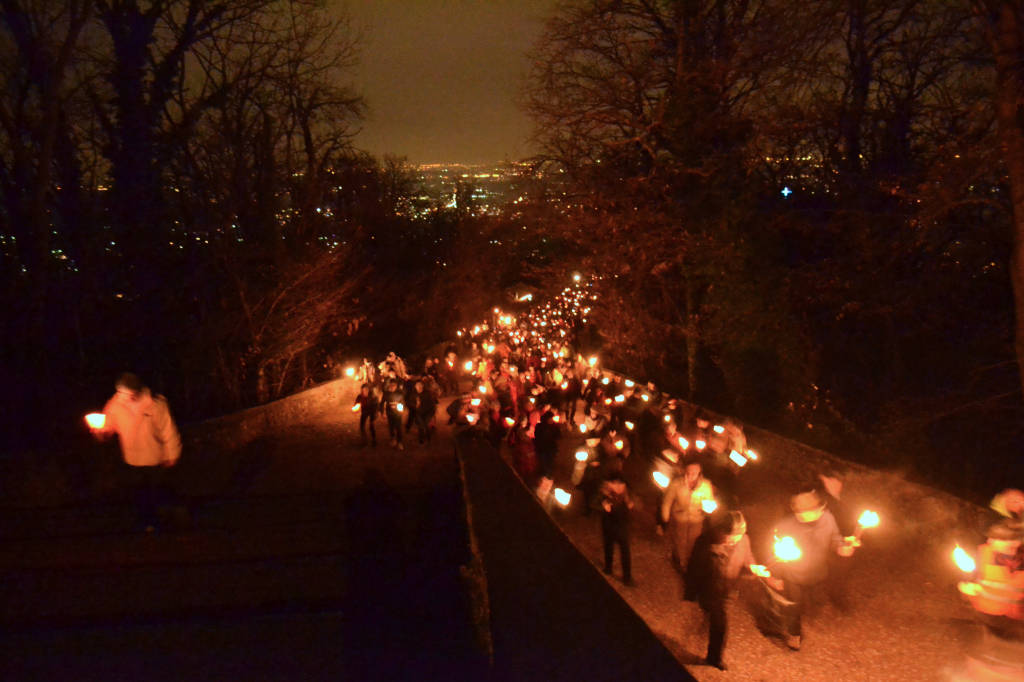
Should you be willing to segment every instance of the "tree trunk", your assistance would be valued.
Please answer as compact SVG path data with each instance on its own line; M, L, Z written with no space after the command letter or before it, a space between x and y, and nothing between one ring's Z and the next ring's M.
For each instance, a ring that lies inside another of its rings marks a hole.
M687 399L692 403L695 399L698 387L697 372L697 360L699 345L698 333L699 329L699 318L696 308L696 298L693 283L688 280L685 287L686 307L686 330L685 334L687 359Z
M1010 0L1004 0L981 6L988 9L987 15L996 68L995 108L997 120L999 145L1009 178L1012 213L1012 230L1011 279L1014 298L1015 328L1015 350L1022 386L1024 386L1024 60L1024 21L1017 3Z

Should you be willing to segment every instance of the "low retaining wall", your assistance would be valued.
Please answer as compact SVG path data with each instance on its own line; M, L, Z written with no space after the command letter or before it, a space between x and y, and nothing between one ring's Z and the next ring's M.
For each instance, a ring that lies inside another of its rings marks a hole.
M477 544L484 568L495 676L501 680L610 680L694 680L647 626L566 537L540 505L537 500L489 443L467 431L456 439L456 449L464 474L470 531Z

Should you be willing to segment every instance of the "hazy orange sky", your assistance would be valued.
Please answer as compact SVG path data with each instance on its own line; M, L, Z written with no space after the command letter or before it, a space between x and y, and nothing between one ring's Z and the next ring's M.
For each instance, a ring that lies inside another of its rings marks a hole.
M540 33L544 17L554 8L555 0L331 0L343 12L346 8L356 27L364 30L360 64L356 69L355 84L366 99L370 111L355 144L380 157L384 153L407 157L413 163L457 162L489 163L528 156L531 123L514 103L529 65L525 54Z

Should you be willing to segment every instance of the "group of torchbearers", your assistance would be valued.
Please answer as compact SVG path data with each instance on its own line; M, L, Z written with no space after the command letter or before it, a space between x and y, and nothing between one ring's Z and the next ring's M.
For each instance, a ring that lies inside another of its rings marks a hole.
M497 445L508 447L514 468L544 502L566 506L575 498L584 514L596 513L600 518L605 574L613 574L614 555L618 549L624 585L634 585L630 537L636 481L629 481L625 464L631 456L650 463L653 479L663 491L655 520L660 534L666 536L669 558L681 577L683 598L697 602L707 614L710 627L706 663L724 670L723 652L727 629L727 606L742 574L752 574L764 584L764 605L789 649L801 649L803 616L808 606L827 596L842 611L848 608L845 590L849 559L860 544L862 530L878 523L877 514L851 522L841 501L843 481L835 471L825 471L792 490L789 513L775 524L775 556L761 565L755 562L739 498L738 481L742 468L759 456L748 447L741 424L728 418L717 425L712 415L661 392L653 382L642 384L601 369L596 357L585 358L573 349L569 334L552 343L531 343L525 326L500 329L480 324L477 333L463 333L464 369L475 388L451 403L452 422L470 427ZM581 439L568 491L554 487L555 460L561 439Z
M351 407L351 411L359 413L361 444L376 447L377 443L375 423L378 415L384 416L387 422L391 446L404 451L404 435L415 427L419 444L429 444L436 430L436 411L441 397L458 389L458 380L451 357L453 352L446 353L448 364L443 363L437 358L427 357L422 373L412 375L407 369L405 361L394 352L390 352L383 361L376 365L365 357L358 368L350 368L345 372L360 384L360 389Z

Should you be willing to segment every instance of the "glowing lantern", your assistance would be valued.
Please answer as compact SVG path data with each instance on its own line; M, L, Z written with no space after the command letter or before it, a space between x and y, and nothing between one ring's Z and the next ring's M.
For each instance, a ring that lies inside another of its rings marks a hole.
M607 385L610 383L610 379L608 377L604 377L601 381L601 382L603 385Z
M507 426L512 427L515 423L515 419L511 417L506 417L505 420L504 420Z
M663 421L667 423L671 422L672 418L670 414L665 414L663 418L665 420Z
M576 461L583 462L587 461L589 458L589 453L585 450L582 449L575 452L575 457Z
M353 367L347 367L344 371L346 377L350 377L348 378L354 377L355 373L355 368Z
M973 557L957 544L952 554L953 560L959 569L966 573L973 573L976 569L976 563Z
M680 448L684 450L688 449L689 443L687 439L679 435L677 442Z
M486 385L480 385L478 389L480 393L485 394L487 393L487 389Z
M614 445L618 450L622 450L624 446L624 441L620 439L616 441L615 441Z
M725 430L723 426L718 425L714 425L713 429L716 434L723 434Z
M472 371L473 367L473 362L471 361L467 361L464 365L464 367L465 371L470 372Z
M560 386L562 390L564 390L568 388L568 383L567 381L563 381Z
M759 456L755 451L748 449L746 453L747 458L753 461L757 461L759 458Z
M634 423L630 421L625 421L624 424L628 431L629 430L633 430L634 428Z
M106 418L104 413L91 413L86 415L85 416L85 420L90 429L98 430L104 428Z
M604 400L604 404L609 405L613 404L612 403L612 399L611 398L607 398Z
M480 405L482 401L480 398L472 398L470 402L472 406L476 407Z
M616 396L615 395L614 402L617 403L623 403L625 400L625 396L621 394Z
M361 409L361 405L360 403L356 403L352 405L351 410L353 412L359 412Z
M780 538L776 537L774 545L774 551L775 555L780 561L787 562L799 560L802 556L802 552L793 538L789 536Z
M578 428L581 434L585 434L587 430L586 424L582 423L578 425Z
M645 394L641 394L641 397L644 402L649 402L650 398L648 394L644 393Z
M706 442L703 440L699 439L695 441L695 447L699 450L703 450L706 446Z
M661 488L667 488L670 482L669 477L665 474L659 471L654 471L652 474L653 479L657 485Z
M396 410L399 412L403 412L404 410L404 404L399 402L396 406Z
M629 379L625 379L624 383L626 387L633 387L636 383Z
M706 499L701 502L702 511L707 514L710 514L717 510L718 506L717 502L712 499Z
M466 414L466 419L469 424L474 424L478 418L476 414L468 413L470 414Z
M554 493L555 499L557 503L563 507L567 507L571 500L571 494L564 490L560 488L555 488Z
M742 467L747 463L747 459L741 454L735 450L732 450L729 456L731 461L733 461L737 466Z

